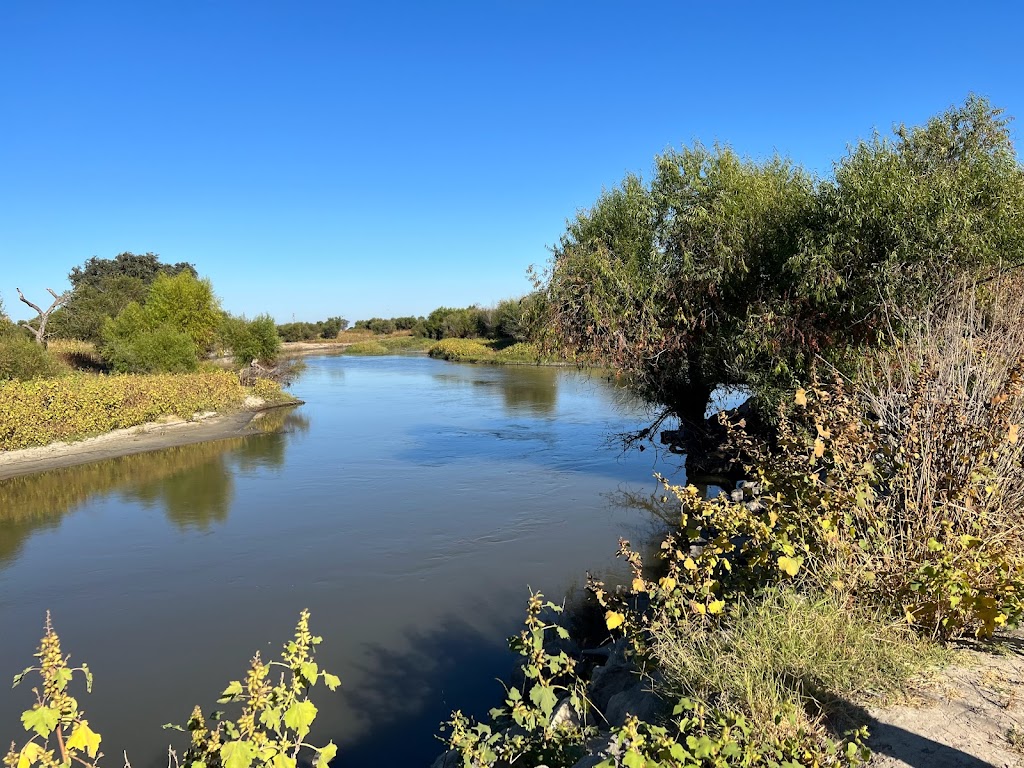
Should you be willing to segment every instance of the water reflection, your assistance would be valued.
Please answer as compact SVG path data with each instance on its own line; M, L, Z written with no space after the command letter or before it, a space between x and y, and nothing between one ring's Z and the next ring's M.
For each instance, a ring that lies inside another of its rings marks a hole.
M559 372L556 368L524 366L516 367L514 375L509 375L506 370L497 370L485 366L468 364L457 368L455 373L434 373L434 380L447 386L473 387L485 398L500 398L508 415L530 415L549 416L554 415L558 401L558 384Z
M283 466L288 433L309 431L309 421L294 409L276 409L262 414L251 423L258 432L254 435L174 447L0 481L0 567L7 565L17 554L26 540L36 531L58 527L63 517L93 499L116 494L120 499L140 502L148 508L162 507L169 520L181 528L209 529L212 524L226 520L233 493L233 472Z

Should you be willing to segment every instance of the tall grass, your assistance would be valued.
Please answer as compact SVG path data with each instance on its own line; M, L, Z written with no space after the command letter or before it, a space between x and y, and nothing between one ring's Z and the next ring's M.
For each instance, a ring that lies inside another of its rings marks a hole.
M755 599L741 600L727 622L713 628L692 623L682 623L665 627L655 636L655 656L665 678L665 691L672 697L686 697L748 716L755 730L766 732L796 723L815 727L824 720L845 720L854 702L891 700L902 696L911 677L949 657L940 646L921 640L905 623L894 623L878 611L852 607L836 595L803 595L789 589L773 588Z

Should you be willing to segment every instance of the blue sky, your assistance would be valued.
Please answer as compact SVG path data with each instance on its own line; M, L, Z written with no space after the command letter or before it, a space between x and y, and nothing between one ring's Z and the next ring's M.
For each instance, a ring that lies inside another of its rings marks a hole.
M0 293L11 316L27 317L14 288L41 301L47 287L62 290L69 270L93 255L154 251L167 262L190 261L210 279L227 310L252 315L267 310L280 320L425 313L439 305L488 304L529 290L525 268L545 262L567 219L630 170L648 174L655 153L696 140L726 142L743 154L762 158L777 151L824 175L852 141L901 122L915 125L976 91L1024 121L1024 81L1019 37L1024 11L1018 3L792 3L493 0L457 2L147 2L0 0Z

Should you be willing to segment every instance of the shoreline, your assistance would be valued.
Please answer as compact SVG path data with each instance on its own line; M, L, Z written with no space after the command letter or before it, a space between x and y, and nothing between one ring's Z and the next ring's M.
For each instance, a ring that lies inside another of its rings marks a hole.
M61 442L40 446L0 452L0 481L16 477L178 446L252 435L261 433L254 426L265 412L278 408L302 405L302 400L288 403L260 406L235 412L202 414L190 421L176 417L112 431L71 443Z

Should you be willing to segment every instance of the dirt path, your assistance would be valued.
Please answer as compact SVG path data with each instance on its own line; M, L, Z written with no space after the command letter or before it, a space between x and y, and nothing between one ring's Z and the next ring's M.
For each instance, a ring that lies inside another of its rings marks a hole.
M875 755L870 763L871 768L1024 768L1024 632L1017 631L1002 637L996 651L966 649L961 663L944 671L935 682L919 692L921 701L913 705L870 710L871 745Z

